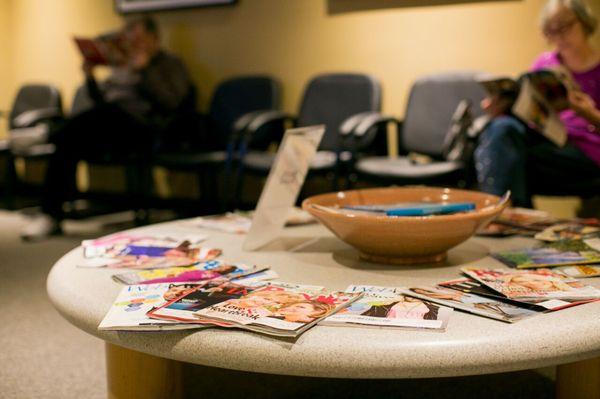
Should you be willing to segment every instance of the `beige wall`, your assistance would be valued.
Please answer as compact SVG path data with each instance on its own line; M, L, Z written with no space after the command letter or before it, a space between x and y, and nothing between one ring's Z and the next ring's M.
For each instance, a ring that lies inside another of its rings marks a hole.
M326 71L362 71L373 74L382 81L384 89L384 111L402 114L409 85L418 76L426 73L456 69L472 69L500 73L517 73L527 67L545 45L536 28L537 14L544 0L489 1L485 2L469 1L451 5L449 0L400 1L358 0L240 0L236 6L168 12L156 15L164 31L164 46L183 56L201 90L201 105L205 107L212 89L222 79L239 74L270 73L284 83L284 109L295 112L304 85L311 76ZM62 90L67 104L81 78L79 69L80 59L70 38L75 34L92 35L120 26L120 18L113 12L113 0L0 0L0 49L5 56L0 66L1 91L0 106L6 108L19 85L32 81L53 82ZM386 4L388 8L355 7L351 4ZM594 0L595 11L600 15L600 2ZM443 4L426 6L418 4Z

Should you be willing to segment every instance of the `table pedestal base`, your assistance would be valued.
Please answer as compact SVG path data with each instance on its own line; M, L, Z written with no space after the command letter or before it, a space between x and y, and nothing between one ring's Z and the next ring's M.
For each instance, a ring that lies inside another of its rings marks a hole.
M600 399L600 358L593 359L561 365L557 367L556 382L556 399Z
M106 356L108 399L161 399L165 398L176 399L183 399L183 380L182 363L173 360L157 357L106 343Z

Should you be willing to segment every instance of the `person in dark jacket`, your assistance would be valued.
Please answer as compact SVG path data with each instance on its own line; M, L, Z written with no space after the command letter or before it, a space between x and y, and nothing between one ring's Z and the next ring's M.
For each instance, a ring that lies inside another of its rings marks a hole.
M121 33L126 49L120 63L111 66L111 74L104 82L98 83L95 77L96 65L85 61L82 68L85 75L87 92L93 104L91 108L66 120L64 124L51 133L50 140L57 148L50 159L45 179L45 187L42 200L42 213L31 219L20 235L25 239L35 239L59 232L63 203L74 193L76 166L80 159L92 159L128 161L140 166L150 156L173 122L183 115L193 112L195 105L195 91L187 69L179 58L161 49L158 26L149 16L128 21Z

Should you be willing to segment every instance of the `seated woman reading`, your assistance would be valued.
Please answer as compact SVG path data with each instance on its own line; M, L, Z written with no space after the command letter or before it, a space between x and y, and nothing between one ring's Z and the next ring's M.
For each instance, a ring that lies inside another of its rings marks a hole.
M569 108L558 115L565 126L568 138L566 146L558 147L538 134L530 132L528 126L510 113L509 107L486 110L494 118L482 134L475 155L477 176L480 190L501 196L507 189L512 191L514 205L531 207L531 182L527 179L532 175L552 181L560 188L561 181L582 181L600 177L600 51L592 46L590 39L597 27L597 20L583 0L549 0L542 11L541 25L544 36L555 50L542 54L533 64L532 70L548 69L561 66L568 70L579 89L569 88L568 96Z

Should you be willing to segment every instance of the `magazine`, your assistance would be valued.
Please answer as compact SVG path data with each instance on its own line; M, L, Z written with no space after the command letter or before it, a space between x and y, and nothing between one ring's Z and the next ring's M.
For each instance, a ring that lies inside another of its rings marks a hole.
M562 267L557 270L571 277L576 278L583 278L596 277L600 276L600 266L580 265L576 266Z
M577 220L566 223L562 223L551 226L536 234L535 238L542 241L553 242L566 239L575 240L580 240L588 237L592 237L596 235L600 235L600 221L597 219L580 219L582 220Z
M83 240L81 244L83 248L85 258L93 258L103 256L109 256L113 255L123 248L128 245L154 246L161 247L177 247L182 241L188 241L194 245L203 241L208 237L205 235L176 234L157 234L120 232L91 240Z
M193 219L193 224L199 227L235 234L246 234L250 229L252 223L253 211L236 211L226 213L221 215L205 216ZM307 212L297 207L293 207L286 220L286 226L293 226L315 223L316 219Z
M513 92L518 93L511 112L556 145L562 147L566 144L567 138L566 128L559 118L559 113L569 108L568 93L568 87L575 89L576 85L568 73L562 68L554 68L523 73L517 80L506 77L500 77L480 80L480 82L489 93L495 94L499 92Z
M127 50L127 46L125 38L120 32L115 32L102 35L96 38L74 37L74 41L85 61L93 65L106 65L113 66L122 65L126 59Z
M582 304L589 303L597 299L587 300L567 299L555 300L538 299L530 300L516 300L507 298L499 293L475 280L467 277L438 283L438 286L476 295L493 299L522 308L540 312L541 311L555 311Z
M220 261L209 261L197 265L185 267L178 267L144 270L114 275L111 277L116 281L127 285L138 284L149 284L175 282L187 282L207 280L222 278L230 279L234 277L249 274L257 271L256 266L249 266L242 264L225 263Z
M164 298L169 301L151 310L146 314L153 319L168 320L186 323L201 324L208 324L196 317L195 312L211 305L221 303L231 299L236 299L242 296L250 293L264 285L265 283L259 282L253 285L244 285L231 281L213 281L209 280L199 284L195 284L182 288L179 292L175 293L168 298ZM226 326L230 323L221 323Z
M101 267L147 269L189 266L204 261L215 259L221 253L221 249L203 247L198 244L207 237L197 235L193 236L187 235L180 238L175 235L168 236L164 235L148 235L124 233L120 233L93 240L87 240L82 243L85 259L77 265L81 267Z
M244 234L249 231L252 221L250 213L234 212L229 212L221 215L205 216L194 219L194 224L199 227L214 230L235 234Z
M190 284L148 284L146 285L134 285L123 287L112 306L98 327L99 330L147 331L170 330L197 328L202 327L188 324L183 324L172 321L164 320L153 320L146 316L146 313L156 306L160 305L177 293L181 292L181 290L189 289L198 285Z
M503 237L515 235L529 236L533 236L548 227L558 222L557 218L552 217L548 212L526 208L512 207L504 210L500 216L483 228L478 231L476 235L484 236L499 237Z
M574 265L593 264L600 263L600 238L590 238L592 239L572 240L563 240L552 242L540 247L528 248L517 250L494 253L490 255L510 267L520 269Z
M480 296L438 286L415 286L402 291L408 295L412 295L425 300L468 312L474 314L506 322L512 323L539 314L539 312L482 296Z
M567 300L572 299L577 300L596 299L600 298L600 289L584 285L580 281L559 273L546 269L524 270L484 269L469 267L460 269L466 274L510 299L525 300L535 300L552 299Z
M195 312L197 317L211 323L230 323L236 327L275 336L286 337L296 337L323 319L335 313L342 308L349 305L361 297L362 293L323 292L312 286L297 285L277 282L258 289L239 298L211 305Z
M401 288L372 286L349 285L345 293L364 293L363 297L344 308L335 314L324 319L319 325L404 328L433 330L444 331L453 309L442 306L438 306L428 301L424 301L411 295L403 295Z

